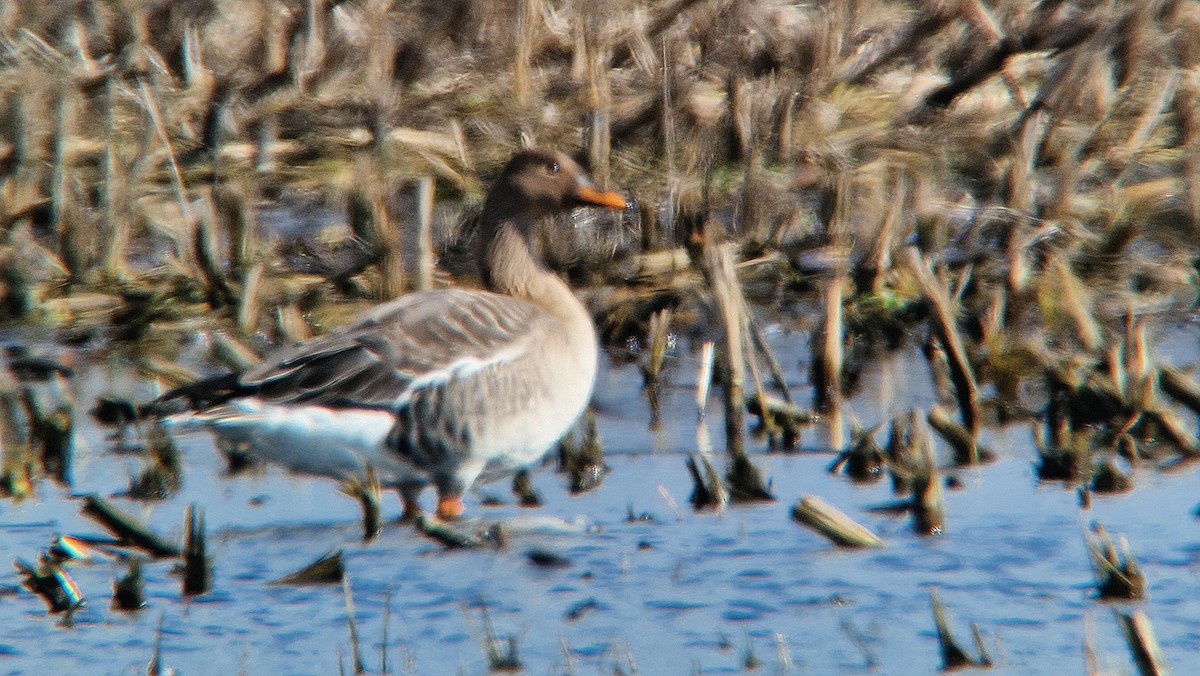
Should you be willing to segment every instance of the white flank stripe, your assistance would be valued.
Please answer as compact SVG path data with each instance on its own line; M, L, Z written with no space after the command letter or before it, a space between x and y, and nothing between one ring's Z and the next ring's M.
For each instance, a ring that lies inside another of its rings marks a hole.
M364 409L333 409L321 406L285 406L270 404L256 398L235 400L215 410L173 419L172 424L184 427L204 426L220 436L245 445L250 453L265 460L277 463L293 471L343 479L361 475L368 463L375 467L384 483L392 484L414 472L400 457L386 449L385 441L395 421L390 412Z

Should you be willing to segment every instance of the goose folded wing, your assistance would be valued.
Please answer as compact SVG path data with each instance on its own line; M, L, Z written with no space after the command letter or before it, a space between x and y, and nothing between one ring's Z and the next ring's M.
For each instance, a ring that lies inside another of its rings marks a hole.
M259 398L280 403L304 403L338 407L363 407L393 409L404 403L414 390L521 357L531 346L538 322L547 321L538 306L514 298L481 291L443 290L433 293L415 293L378 307L366 318L346 330L298 346L242 375L241 385L256 390Z

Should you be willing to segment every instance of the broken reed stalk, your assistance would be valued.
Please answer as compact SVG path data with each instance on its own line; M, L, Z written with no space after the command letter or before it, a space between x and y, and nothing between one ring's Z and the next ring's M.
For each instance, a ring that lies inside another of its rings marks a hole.
M519 653L519 644L516 637L510 635L501 637L495 630L486 607L481 609L482 639L483 643L482 648L488 661L489 671L494 672L513 673L525 671Z
M927 420L930 425L953 448L956 465L971 465L979 463L988 453L980 449L979 445L965 428L952 419L947 411L940 405L936 404L928 411Z
M4 390L0 395L0 495L13 498L19 501L31 495L33 490L33 479L36 475L36 463L30 438L31 422L28 418L27 410L18 394L11 390Z
M212 343L211 354L214 359L235 371L242 372L248 370L260 363L261 359L256 352L243 342L225 332L217 332L210 333Z
M260 196L260 188L254 179L245 179L234 185L223 185L215 188L213 192L214 203L218 216L218 222L223 223L227 237L227 244L229 267L240 281L244 281L249 269L257 263L257 252L259 236L259 227L257 207Z
M814 351L813 360L814 400L817 411L832 412L841 409L841 377L843 366L843 324L842 301L847 278L842 274L836 274L822 286L823 313L818 335L813 342ZM844 445L843 433L839 430L830 429L830 447L837 449Z
M785 402L789 404L795 404L785 375L768 342L758 322L751 316L749 320L749 325L752 341L756 351L766 362L771 373L773 384Z
M914 530L920 535L937 535L943 532L945 525L945 509L941 475L938 468L932 441L927 428L919 417L914 416L910 422L911 426L912 443L919 454L917 458L918 467L911 478L913 522Z
M720 476L710 462L707 454L699 454L700 464L696 460L696 456L689 456L685 462L687 468L693 480L693 490L689 499L694 509L698 510L712 508L719 512L724 510L729 501L729 494Z
M755 353L749 351L747 362L754 386L754 398L761 410L767 411L769 398L764 387ZM762 426L766 433L773 439L777 436L777 431L774 416L767 415L762 417ZM743 326L749 334L749 324L747 320Z
M78 586L67 571L61 566L61 562L45 555L44 551L39 554L37 565L31 564L20 558L13 560L13 567L21 579L22 586L42 598L46 602L50 613L66 613L66 623L72 622L72 613L86 603Z
M382 529L381 510L380 505L382 498L382 488L378 473L373 465L367 464L363 476L350 479L344 482L340 489L344 494L360 501L363 517L363 542L369 542L379 535Z
M342 586L343 590L353 665L354 674L359 675L366 673L365 662L357 627L349 576L342 577Z
M30 444L40 446L40 462L42 469L60 484L69 486L74 446L74 409L69 399L62 395L61 388L55 388L59 390L58 401L51 403L42 401L32 386L27 384L23 392L23 400L30 429Z
M853 548L881 547L885 544L880 537L819 497L812 495L805 495L792 508L792 519L814 530L838 545Z
M760 474L747 455L745 449L746 416L744 401L746 360L748 356L744 340L748 333L747 308L736 275L730 245L721 245L716 242L716 226L710 222L706 227L702 256L707 279L721 317L724 331L726 364L727 372L725 382L725 416L726 448L731 460L726 476L729 481L729 496L735 502L773 500ZM761 395L761 384L757 388Z
M713 241L716 228L714 224L707 229L711 232L706 233L703 252L704 265L707 270L710 285L722 323L723 332L726 374L725 381L725 424L727 452L733 457L745 454L745 417L743 404L745 387L745 351L743 345L743 320L745 310L729 247Z
M191 503L187 508L185 516L185 545L183 555L183 595L188 596L200 595L210 591L212 584L212 572L206 549L206 528L203 510Z
M713 341L705 341L701 347L696 389L696 402L698 417L701 421L704 418L713 375L714 347Z
M1166 660L1155 634L1149 617L1140 608L1129 614L1113 608L1113 613L1122 632L1138 670L1142 676L1164 676L1170 672Z
M415 287L417 291L433 289L435 261L433 233L433 216L435 197L435 184L432 176L424 176L417 180L416 192L417 196L417 257Z
M1164 439L1170 442L1185 459L1193 459L1200 455L1200 443L1179 415L1174 411L1156 406L1156 407L1144 410L1142 414L1145 419L1152 422L1159 431Z
M113 598L112 607L119 610L142 610L146 605L141 558L133 557L130 561L128 571L125 576L115 579L113 583Z
M670 308L665 308L650 316L648 331L649 345L649 356L644 371L644 379L648 385L655 384L659 382L667 348L669 343L672 312Z
M134 517L117 508L104 498L95 494L84 495L83 514L95 520L119 538L159 558L178 558L182 553L180 548L167 542L162 538L151 531Z
M388 655L389 633L392 610L393 589L390 584L386 589L385 596L383 617L382 634L380 642L380 673L385 675L391 673L389 665Z
M569 478L569 489L573 496L599 487L610 470L604 462L604 449L595 415L588 409L582 419L582 436L580 446L572 452L565 445L563 446L566 468Z
M162 646L164 634L165 620L165 610L160 616L155 632L154 645L151 658L147 666L146 671L147 676L160 676L163 670L162 659Z
M1189 377L1183 373L1174 369L1164 368L1158 371L1158 385L1164 392L1176 401L1193 411L1196 415L1200 415L1200 387Z
M1096 579L1097 594L1100 598L1113 599L1137 600L1144 598L1147 581L1125 538L1121 536L1119 552L1105 528L1095 521L1091 527L1091 534L1087 535L1087 545L1090 559Z
M182 463L179 451L172 438L166 431L162 422L156 419L151 424L146 436L147 455L145 468L138 478L130 480L130 488L126 495L138 500L163 500L173 495L182 486Z
M972 632L979 656L973 657L967 653L954 637L950 628L947 610L941 601L936 589L930 589L931 603L943 664L941 668L944 672L965 667L990 667L993 663L991 658L986 651L979 628L976 622L971 623Z
M935 335L946 352L963 422L972 439L977 441L981 414L978 387L963 340L957 328L953 303L943 283L937 280L927 262L916 247L908 247L906 253L909 266L915 275L924 295L931 305Z
M1121 346L1120 362L1121 376L1118 380L1127 403L1136 409L1142 409L1152 406L1155 395L1153 387L1154 381L1144 322L1129 315L1126 319L1126 329L1125 338Z
M649 356L642 364L643 377L649 402L651 415L650 424L651 429L658 429L660 422L660 399L661 373L669 340L670 324L672 314L670 308L664 308L650 317L648 330Z
M846 475L856 482L873 482L881 479L887 460L883 451L875 441L874 434L877 428L863 429L856 426L853 430L850 446L837 457L827 468L827 473L834 474L845 468Z
M296 571L266 583L271 586L288 585L342 584L345 574L343 550L337 549L326 553L315 561Z

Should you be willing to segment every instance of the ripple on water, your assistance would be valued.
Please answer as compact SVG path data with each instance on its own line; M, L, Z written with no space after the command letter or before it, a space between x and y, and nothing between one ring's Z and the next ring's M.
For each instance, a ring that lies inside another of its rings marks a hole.
M766 616L777 612L777 608L769 604L747 599L735 599L727 602L728 608L721 615L722 619L735 622L759 620Z
M585 658L597 658L603 655L613 647L612 644L606 641L599 641L585 645L573 645L569 647L570 653L575 656Z
M709 607L709 604L700 602L683 599L651 599L643 602L645 606L658 610L677 612L696 610Z

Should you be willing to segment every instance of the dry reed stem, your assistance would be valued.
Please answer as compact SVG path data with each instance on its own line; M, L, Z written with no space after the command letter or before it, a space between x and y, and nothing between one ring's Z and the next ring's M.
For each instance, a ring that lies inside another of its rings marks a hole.
M540 18L540 0L517 0L516 35L516 50L513 58L512 91L518 105L523 107L529 104L533 96L532 69L531 63L538 31L536 23Z
M885 290L885 272L892 268L892 254L896 237L905 214L909 188L908 180L903 171L895 173L890 199L890 205L872 241L870 252L865 263L861 281L858 285L860 292L868 291L878 295Z
M726 369L725 390L725 416L726 448L731 457L745 455L745 425L743 404L745 385L745 351L743 346L745 309L737 278L733 269L732 254L728 245L719 245L708 237L705 242L703 254L704 264L723 327Z
M26 409L15 391L6 390L0 393L0 465L0 495L19 501L33 494L33 480L36 475L36 465L30 438L30 422L27 417Z
M1189 376L1177 370L1169 368L1160 368L1158 372L1158 385L1165 393L1200 416L1200 386Z
M432 176L424 176L417 180L417 267L415 283L416 290L428 290L433 288L435 259L433 236L433 213L435 198L434 192L435 186Z
M818 410L831 411L840 407L842 398L841 380L843 371L843 300L847 279L843 274L836 274L833 278L826 280L821 292L823 312L818 335L814 341L814 376L815 400ZM839 448L841 444L833 443L834 448Z
M941 405L934 405L927 414L927 420L932 428L940 434L953 448L955 457L955 463L963 465L969 465L978 464L984 454L980 449L978 444L966 429L955 422Z
M1164 676L1170 672L1160 645L1153 630L1152 623L1143 610L1138 609L1129 614L1113 608L1114 616L1118 622L1139 672L1143 676Z
M795 404L785 375L768 342L760 326L753 316L748 316L748 326L754 348L759 356L766 362L771 373L773 385L787 404Z
M265 278L265 265L260 261L251 265L245 274L242 283L242 289L238 304L236 319L238 328L243 335L249 336L254 334L258 327L263 303L262 302L263 289Z
M208 289L209 304L215 309L237 304L237 295L230 286L216 256L217 238L214 228L215 217L212 190L206 188L204 192L204 210L195 221L193 235L193 254L201 270Z
M167 542L131 515L117 508L107 500L95 494L84 496L83 514L95 520L119 538L159 558L173 558L181 556L182 550L178 547Z
M977 624L972 623L972 631L979 654L978 658L972 657L965 651L954 637L950 627L948 613L941 601L936 589L930 589L932 607L941 655L943 663L941 669L945 671L955 670L965 667L989 667L992 663L991 659L983 649L982 639Z
M838 545L853 548L870 548L883 546L884 542L880 537L819 497L812 495L805 495L792 508L792 518L809 527Z
M115 79L109 78L106 84L105 106L106 124L106 139L103 184L103 234L104 240L102 263L105 276L112 280L123 280L130 274L125 257L131 238L129 221L127 176L119 156L117 133L118 122Z
M324 584L341 584L345 576L344 558L342 549L337 549L323 554L320 558L298 570L275 579L267 583L270 586Z
M376 538L382 532L382 524L381 513L382 487L378 473L373 465L368 464L362 477L349 480L343 483L341 487L341 492L359 501L363 516L363 542L368 542Z
M1097 593L1102 598L1112 598L1134 600L1144 598L1147 581L1125 538L1120 538L1121 547L1119 552L1105 528L1100 523L1092 523L1091 532L1086 536L1089 556L1095 576Z
M185 514L185 521L183 561L184 568L182 586L184 596L200 595L208 592L212 585L212 569L207 555L204 511L190 503Z
M908 266L915 273L925 298L931 303L935 334L946 351L963 423L973 439L978 439L980 419L980 407L978 387L964 344L957 327L954 307L943 283L937 280L929 266L915 247L910 247L906 250Z
M714 352L714 343L706 340L701 346L695 398L697 409L697 416L700 421L705 417L707 402L712 383Z
M189 195L178 162L155 97L144 79L139 79L138 83L143 103L151 121L153 129L166 152L176 199L184 222L188 229L195 227L196 220L191 210ZM190 267L192 262L191 256L186 255L182 249L176 252L181 262Z
M1096 319L1092 292L1071 269L1070 265L1061 257L1056 256L1047 263L1049 287L1045 290L1058 311L1065 312L1070 319L1075 330L1074 334L1083 349L1090 352L1099 349L1103 343L1103 334L1101 325Z
M342 575L342 585L352 659L353 670L356 675L366 674L365 662L361 642L359 637L349 575Z
M146 604L141 558L134 557L130 559L127 573L122 577L113 580L113 596L112 607L119 610L142 610Z

